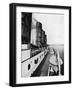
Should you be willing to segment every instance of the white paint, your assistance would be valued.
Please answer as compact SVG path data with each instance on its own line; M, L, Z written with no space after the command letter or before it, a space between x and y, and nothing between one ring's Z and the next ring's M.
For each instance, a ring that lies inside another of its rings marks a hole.
M28 45L26 44L22 44L21 47L21 49L25 49L23 50L28 49L29 49L29 43Z
M26 59L30 58L30 54L31 50L22 50L21 53L21 61L25 61Z
M33 57L22 63L20 64L22 64L21 67L22 71L21 74L22 78L29 78L31 75L36 69L43 59L44 57L44 52L41 52L41 53ZM36 62L34 61L38 59L38 63L37 64L33 63ZM28 65L30 64L31 65L30 68L30 70L28 70ZM42 56L41 58L39 57ZM43 53L43 57L42 55Z

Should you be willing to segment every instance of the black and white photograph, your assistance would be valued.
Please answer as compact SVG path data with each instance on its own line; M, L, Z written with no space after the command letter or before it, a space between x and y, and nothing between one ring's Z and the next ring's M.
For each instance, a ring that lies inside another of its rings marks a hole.
M55 13L57 14L51 13L46 13L48 14L40 13L30 13L22 12L21 15L21 33L22 31L21 35L22 39L20 40L22 41L21 46L21 68L22 66L21 75L23 77L32 77L49 76L57 76L64 75L64 15L62 14Z
M10 86L24 86L39 85L56 84L71 83L71 7L65 6L44 5L26 4L18 4L14 3L10 5L10 48L11 46L10 51Z

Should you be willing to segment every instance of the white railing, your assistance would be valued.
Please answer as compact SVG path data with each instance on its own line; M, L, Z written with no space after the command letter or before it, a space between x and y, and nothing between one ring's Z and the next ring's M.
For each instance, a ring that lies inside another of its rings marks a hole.
M40 53L31 58L30 58L27 60L21 63L22 64L21 67L22 70L21 75L23 77L30 77L31 75L36 69L44 58L47 53L47 50L45 50Z

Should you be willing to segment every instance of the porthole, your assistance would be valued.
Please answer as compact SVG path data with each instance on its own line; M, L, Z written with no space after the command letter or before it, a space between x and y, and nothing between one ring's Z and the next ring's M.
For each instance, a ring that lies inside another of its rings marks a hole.
M38 62L38 57L35 61L34 59L34 63L37 64Z
M28 70L30 70L31 65L29 63L28 66Z
M38 57L37 59L37 64L38 62Z
M35 60L34 63L37 64L37 60Z

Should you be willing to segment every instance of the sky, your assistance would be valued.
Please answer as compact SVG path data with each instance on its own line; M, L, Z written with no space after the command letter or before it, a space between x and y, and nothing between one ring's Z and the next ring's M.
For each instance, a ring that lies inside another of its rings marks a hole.
M32 16L32 18L34 18L38 21L42 23L42 28L45 32L47 35L47 44L64 44L64 15L60 14L52 14L50 13L46 14L40 13L42 14L37 13L33 13Z

